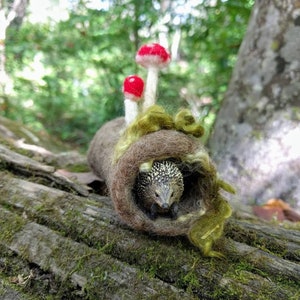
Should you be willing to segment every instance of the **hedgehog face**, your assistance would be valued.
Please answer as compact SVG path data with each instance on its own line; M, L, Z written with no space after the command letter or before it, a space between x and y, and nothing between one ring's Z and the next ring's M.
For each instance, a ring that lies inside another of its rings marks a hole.
M178 196L178 192L175 192L176 188L174 189L173 185L166 182L167 183L151 184L149 187L149 192L151 199L152 199L157 203L159 207L165 210L168 210L173 203L179 200L177 196Z
M154 162L150 171L148 172L141 172L137 179L136 185L136 189L138 200L143 206L147 210L151 210L153 217L158 213L167 213L171 210L175 203L179 202L183 192L184 187L182 174L178 168L175 164L169 161L159 161Z

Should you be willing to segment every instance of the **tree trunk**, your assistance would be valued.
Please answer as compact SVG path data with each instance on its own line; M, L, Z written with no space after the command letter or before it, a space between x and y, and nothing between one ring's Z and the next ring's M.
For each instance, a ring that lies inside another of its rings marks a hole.
M257 1L253 9L247 33L240 48L238 58L227 93L217 119L214 131L209 144L213 158L217 164L219 172L234 185L239 189L238 197L248 204L260 204L271 198L281 198L300 209L300 187L299 183L300 171L300 100L300 10L299 1L287 0L278 1L269 0L267 1Z
M299 299L300 268L299 261L300 234L296 224L286 223L284 227L274 224L262 223L249 214L236 213L225 225L225 235L215 244L215 249L224 253L225 259L209 258L203 257L198 249L192 246L185 237L160 237L146 234L132 230L120 222L109 197L96 194L88 187L73 180L64 177L53 165L61 165L60 156L67 158L70 154L55 155L48 151L41 151L41 147L26 145L26 157L23 149L19 150L15 147L18 143L11 144L13 134L9 134L7 139L0 145L0 298L8 300L23 299L172 299ZM76 159L72 153L72 164L76 165L82 158ZM3 129L3 122L0 132L11 132ZM44 162L51 161L51 166Z

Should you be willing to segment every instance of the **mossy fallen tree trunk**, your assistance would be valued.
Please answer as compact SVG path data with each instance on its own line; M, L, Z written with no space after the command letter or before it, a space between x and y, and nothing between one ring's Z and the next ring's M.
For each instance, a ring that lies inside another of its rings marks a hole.
M288 229L275 224L269 225L254 219L239 218L237 214L226 223L225 234L215 247L225 255L224 259L206 258L183 237L161 237L144 234L132 230L120 222L113 209L110 198L87 192L85 187L64 178L55 172L54 168L36 162L1 145L0 159L0 299L207 299L299 299L300 265L300 231L296 229Z

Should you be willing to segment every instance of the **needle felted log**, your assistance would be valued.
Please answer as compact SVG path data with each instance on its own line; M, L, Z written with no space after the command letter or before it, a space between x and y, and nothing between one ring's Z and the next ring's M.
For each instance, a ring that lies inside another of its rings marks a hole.
M203 133L203 128L194 119L189 111L183 110L173 117L165 112L161 107L154 105L144 113L138 116L136 120L125 129L125 123L123 118L112 120L99 129L91 143L88 154L88 162L94 173L105 180L116 211L121 219L128 225L134 229L167 236L186 235L193 244L201 249L204 255L213 256L221 256L218 252L212 250L213 242L222 235L224 221L231 215L231 210L227 202L220 193L222 188L228 192L234 192L230 186L218 178L216 169L207 152L201 144L199 138ZM147 165L151 167L151 163L163 160L170 160L176 163L183 176L184 190L178 205L178 214L176 220L160 214L155 220L151 219L139 205L134 189L135 182L142 166Z

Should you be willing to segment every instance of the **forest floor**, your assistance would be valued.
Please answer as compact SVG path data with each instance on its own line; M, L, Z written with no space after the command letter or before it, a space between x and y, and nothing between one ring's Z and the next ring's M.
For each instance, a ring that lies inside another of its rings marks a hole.
M114 210L110 200L105 193L105 183L88 172L86 158L75 151L67 151L60 145L51 146L50 138L37 136L20 125L1 118L0 123L0 298L5 300L30 299L287 299L300 299L300 231L299 222L281 221L266 221L259 219L246 209L236 210L226 224L224 235L215 245L215 249L224 253L224 259L203 257L198 249L191 245L185 237L163 237L137 232L129 228L120 221Z

